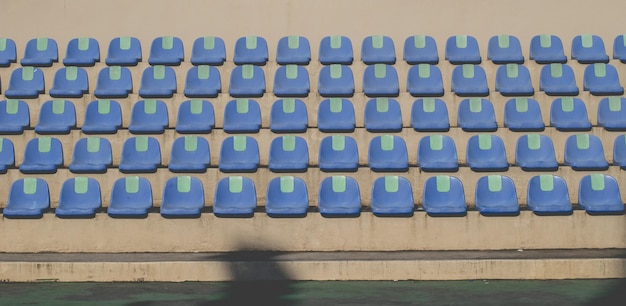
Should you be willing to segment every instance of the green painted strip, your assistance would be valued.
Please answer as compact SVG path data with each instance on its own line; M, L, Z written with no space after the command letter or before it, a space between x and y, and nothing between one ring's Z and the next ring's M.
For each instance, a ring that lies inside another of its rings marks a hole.
M250 50L258 48L257 47L257 36L246 36L245 41L246 39L246 48Z
M34 74L34 70L35 68L31 66L26 66L28 67L22 67L22 80L26 81L30 81L33 80Z
M300 44L300 37L298 36L288 36L288 48L291 49L298 49Z
M590 138L588 134L578 134L577 133L576 138L577 149L581 150L585 150L589 149L590 145Z
M480 134L478 135L479 145L479 149L482 150L490 150L492 147L492 140L491 135L487 134Z
M429 64L419 64L418 67L418 74L419 78L425 79L430 77L431 72L431 68Z
M434 151L439 151L443 149L443 139L442 135L432 135L429 137L429 141L430 149Z
M621 34L623 44L626 48L626 34L622 34L622 36Z
M161 65L155 65L157 66L153 66L153 76L155 80L163 80L165 77L165 66Z
M242 68L242 75L243 79L247 79L245 80L252 79L254 76L254 66L250 65L243 65Z
M550 48L551 46L552 38L551 40L551 35L543 34L544 35L540 35L540 46L543 48Z
M7 42L7 38L0 38L0 51L4 52L5 50L6 52Z
M508 35L499 35L497 39L498 39L498 44L499 48L509 48L510 44L510 36Z
M558 63L551 63L550 66L551 76L554 78L561 78L563 75L563 68L562 64Z
M380 79L385 78L386 76L387 69L385 64L375 64L374 66L375 74L375 78Z
M177 177L177 191L181 193L189 193L191 190L191 177L189 176L181 176Z
M15 99L7 99L6 102L6 113L10 115L13 115L18 113L19 109L19 100Z
M415 35L413 36L414 46L415 48L420 49L425 48L426 44L426 36L424 35Z
M567 112L572 112L574 109L574 98L570 97L564 97L562 98L561 99L561 103L562 111Z
M547 174L543 174L539 176L540 180L540 187L541 191L548 192L554 190L554 177L551 175Z
M342 77L342 66L339 64L334 64L330 65L330 75L332 79L338 79Z
M157 109L157 103L156 99L145 99L144 102L144 113L147 114L155 114Z
M334 35L332 36L330 36L330 47L333 49L337 49L341 48L342 44L342 36ZM625 44L626 46L626 43Z
M66 80L71 81L75 81L77 78L78 71L78 67L74 66L70 66L65 68L65 76Z
M286 65L285 69L286 71L286 75L287 79L296 79L298 76L298 67L299 66L290 64L291 65Z
M515 102L516 110L517 112L524 113L528 111L528 98L515 98Z
M292 176L284 176L280 177L280 188L282 193L290 193L294 192L294 177Z
M463 77L467 79L472 78L475 76L474 66L470 64L464 64L462 65Z
M139 190L139 178L140 177L136 176L125 177L125 191L130 194L137 193Z
M451 182L450 176L444 175L437 175L436 178L437 191L441 193L446 193L450 191L450 180Z
M210 75L210 66L206 65L202 65L198 66L198 73L197 75L199 80L205 80L209 79Z
M233 137L233 149L237 152L241 152L246 150L247 145L246 140L246 136L238 135L237 135Z
M98 114L109 114L111 109L111 101L108 99L99 99L97 103L98 110Z
M127 36L123 36L119 38L120 45L120 49L123 50L129 50L131 47L131 41L132 41L131 37Z
M243 99L237 99L236 102L236 110L238 114L245 114L249 112L249 100L247 99Z
M136 136L135 146L135 150L138 152L146 152L148 149L149 144L149 140L148 136Z
M422 107L424 112L429 113L431 113L435 111L436 107L436 102L435 98L424 98Z
M346 191L347 184L346 181L346 176L333 176L331 177L332 183L332 188L333 192L338 193L342 193Z
M171 50L173 47L173 37L171 36L163 36L161 41L162 49L167 50Z
M48 38L37 38L36 43L37 51L44 51L48 49Z
M191 99L190 102L190 110L191 114L197 115L202 113L203 109L203 101L200 99Z
M229 188L229 192L232 193L241 193L243 190L243 177L241 176L232 176L228 178Z
M591 48L593 45L593 39L592 35L586 34L582 35L581 36L581 40L583 49L584 48Z
M28 177L23 179L23 193L27 195L35 194L37 189L37 179L35 178Z
M74 192L77 194L83 194L87 193L88 189L88 178L86 177L82 177L78 176L80 177L75 177L74 182Z
M189 135L184 137L184 150L187 152L194 152L197 150L198 146L198 137L193 135Z
M541 147L541 138L539 134L529 134L527 138L528 144L528 148L531 150L539 150Z
M38 138L38 152L43 153L47 153L51 151L51 138L49 137L42 137Z
M595 63L594 66L594 75L599 78L603 78L606 77L606 64L602 63Z
M478 113L482 111L482 99L480 98L470 98L469 100L470 112L474 113Z
M291 152L295 150L296 146L296 140L295 136L291 135L286 135L288 136L282 136L282 147L283 151L287 152Z
M601 191L605 190L605 181L604 176L603 174L595 173L597 174L592 174L590 175L592 190L597 191Z
M294 98L284 98L283 101L282 107L283 113L285 113L290 114L295 112L296 105L295 100Z
M0 137L0 152L4 151L3 150L4 140L4 138Z
M613 96L608 98L609 106L609 110L612 112L617 112L621 111L622 105L621 101L621 97L617 97Z
M394 136L390 135L382 135L381 138L381 149L384 151L390 151L394 149Z
M488 188L490 192L498 192L502 191L502 176L500 175L489 175L488 178Z
M398 192L399 188L399 177L397 176L386 176L384 177L385 183L385 191L389 193L393 193Z
M206 50L213 50L215 47L215 37L213 36L205 36L203 39L203 48Z
M101 139L98 137L88 137L87 140L87 151L90 153L100 152Z
M510 78L517 78L519 74L518 67L518 65L516 64L507 64L506 67L507 77Z
M459 48L466 48L467 46L467 35L456 35L455 39L456 43L456 47Z
M376 49L379 49L383 47L383 36L381 35L373 35L372 38L372 47Z
M80 37L82 38L78 38L78 49L81 51L85 51L89 49L89 45L90 39L85 37Z
M333 113L338 113L342 112L342 99L340 98L330 98L329 103L330 101L330 111Z
M61 99L53 99L52 102L52 113L57 115L62 114L64 113L65 105L65 101Z
M332 141L332 150L335 151L341 151L345 150L345 136L343 135L333 135L331 139Z
M120 80L121 76L122 67L120 66L112 66L110 67L109 68L109 79L114 81L119 80Z
M380 98L376 98L376 109L378 113L385 113L389 111L389 99L384 97L378 97Z

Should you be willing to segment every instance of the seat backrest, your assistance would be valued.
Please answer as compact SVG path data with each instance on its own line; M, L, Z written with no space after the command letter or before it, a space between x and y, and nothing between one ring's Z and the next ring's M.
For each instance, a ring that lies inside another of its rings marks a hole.
M95 214L97 209L99 209L102 205L102 199L100 185L96 179L80 176L68 179L62 185L60 193L58 206L56 210L57 216L91 216Z
M436 65L439 61L437 44L433 37L424 35L414 35L406 38L403 51L403 58L409 65L426 64Z
M586 105L580 98L562 97L554 100L551 105L550 112L550 124L560 130L589 130L591 127L588 117Z
M270 113L270 128L273 133L297 133L306 131L308 124L308 113L306 104L301 99L287 98L277 100L273 104Z
M216 97L221 91L222 85L220 73L218 69L214 67L206 65L201 65L199 66L194 66L189 69L186 76L184 94L188 97Z
M247 136L237 135L225 138L222 143L220 150L219 169L224 172L246 172L255 171L259 165L260 161L259 150L258 144L255 138Z
M248 64L245 64L241 66L236 66L231 72L229 87L229 94L234 97L255 97L262 96L266 88L266 81L264 72L260 67Z
M153 198L151 184L146 178L135 176L128 176L117 179L114 183L112 188L110 202L108 211L109 215L140 215L147 214L148 209L152 207L153 203Z
M507 171L508 167L508 161L507 161L505 148L503 140L499 136L492 134L479 134L470 137L467 144L466 157L466 162L474 171L492 170L494 171L501 170Z
M575 36L572 41L571 52L571 58L576 60L580 63L586 64L593 63L604 63L608 62L609 58L606 52L604 43L601 37L597 35L584 34Z
M6 138L0 137L0 173L6 173L8 167L14 166L15 162L15 158L14 147L13 143L10 139Z
M465 214L467 209L466 204L463 184L458 178L446 175L437 175L427 179L424 185L422 204L425 211L430 215L454 215Z
M534 60L540 64L560 63L564 63L568 60L564 53L562 41L559 37L554 35L543 34L541 35L536 35L531 39L529 56L530 60Z
M422 131L426 132L431 131L437 131L444 132L448 131L450 127L449 118L447 107L443 100L436 98L422 98L414 101L411 110L411 126L417 131Z
M484 215L488 215L493 214L497 215L512 214L519 214L519 208L517 194L513 180L509 177L500 175L489 175L479 178L476 184L475 195L475 207Z
M203 208L205 204L204 189L202 182L198 178L187 176L176 176L178 177L173 177L167 180L163 189L161 208L172 208L196 210Z
M113 38L109 44L107 57L105 61L107 65L131 66L138 65L136 64L142 60L142 50L140 41L134 37L124 36Z
M257 65L265 65L268 59L268 49L266 40L262 37L258 36L247 36L245 37L241 37L236 41L233 60L236 65L250 64Z
M337 64L332 64L327 66L322 67L319 73L318 84L318 93L324 97L333 97L352 96L354 93L354 77L352 71L349 66Z
M36 132L40 134L66 134L70 132L70 130L76 126L76 112L74 104L70 100L54 99L45 102L41 107L39 113L39 119L35 129Z
M130 170L134 169L133 165L138 165L136 166L145 165L155 168L161 164L161 154L160 145L157 139L153 137L140 135L142 136L137 136L126 139L123 145L122 150L120 164L120 169L124 165L128 165L132 167Z
M118 129L122 126L122 115L121 108L118 102L114 100L104 99L98 99L89 103L85 111L85 116L82 128L82 132L87 134L94 133L116 133Z
M51 66L53 62L58 62L58 49L56 41L53 39L44 37L40 37L29 40L25 48L24 56L21 61L22 66Z
M464 64L480 64L481 58L478 43L475 37L467 35L456 35L448 38L446 42L445 55L446 60L455 65Z
M361 202L360 191L358 182L354 178L349 176L338 175L324 178L320 185L318 196L318 207L321 214L358 214L361 207Z
M152 42L150 50L149 63L151 65L179 65L184 58L184 48L182 40L180 38L171 36L163 36L155 38Z
M318 158L318 162L319 166L322 171L356 171L358 167L359 161L358 147L355 139L350 136L342 135L334 135L330 136L326 136L320 143Z
M594 213L598 214L607 213L624 213L624 204L621 199L621 195L619 186L615 178L605 174L597 173L584 176L580 181L578 192L578 203L580 207L584 209L589 213Z
M262 119L261 112L259 104L256 100L244 98L232 100L226 104L224 110L224 115L223 128L225 132L230 133L243 133L241 132L257 133L261 127Z
M42 215L43 211L50 207L50 201L49 188L47 183L44 179L31 177L25 177L17 180L13 182L10 189L6 208L3 211L3 217L37 217Z
M301 216L306 214L309 201L307 187L305 181L301 178L290 176L280 176L270 180L268 184L266 196L266 211L269 216L278 215L291 216Z
M102 68L99 73L95 92L93 93L99 98L108 98L127 97L129 93L133 91L132 75L128 67L114 66Z
M440 69L437 66L429 64L418 64L409 68L407 79L407 91L413 96L419 97L420 96L442 96L444 92L443 81Z
M26 128L30 126L30 114L28 105L24 100L9 99L0 101L0 122L3 122L0 126L0 133L5 134L20 134Z
M351 40L345 36L338 36L327 36L322 39L320 43L319 52L319 59L320 63L324 65L337 64L341 64L348 65L352 64L353 60L353 49Z
M524 170L531 171L542 170L546 171L558 168L554 146L552 140L549 136L538 134L528 134L519 137L516 144L515 163Z
M382 96L389 97L394 97L399 95L399 87L398 76L396 70L392 65L382 64L379 63L367 66L364 72L363 79L363 92L370 97L378 97Z
M404 177L398 176L383 176L374 180L371 191L371 201L370 206L375 214L383 215L387 214L396 215L410 215L413 213L415 202L414 202L412 186L409 180Z
M420 139L417 158L419 167L426 171L456 171L458 168L458 157L455 142L450 136L444 135L437 134L426 136Z
M211 102L207 100L193 99L184 101L179 106L176 123L176 131L179 133L210 133L215 126L215 121L214 108Z
M61 142L57 138L45 137L37 137L28 141L25 148L23 161L20 167L20 172L31 173L36 173L55 172L57 167L62 166L64 161L63 156L63 151Z
M275 137L270 144L268 165L270 170L276 172L301 172L306 171L309 163L309 155L307 141L303 138L298 136L288 135Z
M218 181L214 198L214 213L218 216L233 215L252 216L253 212L257 205L257 198L255 184L250 178L239 176L229 176L223 178Z
M145 69L142 74L141 83L139 92L139 96L148 98L155 97L171 97L177 90L176 74L172 67L161 65L154 66L150 66Z
M100 50L98 41L96 39L87 37L82 37L80 38L74 38L69 41L67 47L66 51L66 55L63 61L64 65L69 66L91 66L95 65L95 63L100 61Z
M518 38L512 35L496 35L498 36L493 36L489 39L487 56L489 60L496 64L508 64L512 63L521 64L524 62L524 58L522 54L520 42Z
M8 67L12 63L16 62L17 57L16 54L16 46L14 40L9 38L0 37L0 67Z
M626 130L626 122L622 119L626 118L626 98L620 97L606 97L601 99L598 105L597 121L598 125L603 127L607 130L611 131L616 130Z
M397 132L401 131L403 125L402 120L401 108L399 103L397 100L384 97L378 97L380 98L371 99L366 103L364 113L364 125L368 132Z
M203 37L200 37L195 40L192 49L191 58L190 60L193 65L222 65L226 59L226 54L225 45L223 39L219 37L211 36L207 36Z
M375 171L404 171L408 170L408 155L405 140L401 137L393 135L384 135L380 136L377 136L372 139L369 144L368 155L368 164L371 169Z
M371 35L373 36L368 36L363 40L361 50L361 59L366 65L377 64L387 64L391 65L395 64L396 59L394 42L390 37L381 35Z
M493 105L490 100L478 98L468 98L461 101L458 108L457 121L459 126L465 131L494 131L497 129L497 125Z
M70 166L69 165L70 171L77 173L83 173L87 172L92 173L98 173L106 171L107 168L112 166L112 150L110 142L106 138L94 137L89 137L87 138L82 138L77 141L74 147L72 159Z
M311 56L310 46L309 42L307 38L302 36L285 36L280 39L277 46L276 58L276 62L280 65L294 64L301 65L306 65L310 62Z
M192 172L196 172L197 170L205 170L210 164L211 159L209 142L205 138L192 135L186 135L188 136L179 137L174 140L170 152L169 166L170 170L185 170L185 166L187 166L187 171Z
M544 125L541 112L541 109L538 102L531 98L514 98L508 100L505 105L504 116L504 126L513 131L544 131Z
M134 134L141 133L163 133L165 128L169 126L169 119L167 106L164 101L153 99L144 99L136 102L133 106L130 120L129 131Z
M564 160L565 164L570 166L575 170L606 170L608 167L608 163L605 158L602 142L598 136L591 134L574 134L576 135L571 135L566 139L564 153Z
M323 99L318 108L317 125L318 129L323 132L350 132L354 131L355 125L355 117L354 106L350 100L343 98L331 98L327 99Z
M567 185L563 179L559 176L548 174L541 174L531 178L528 184L527 193L527 207L537 214L566 214L571 213L572 208Z

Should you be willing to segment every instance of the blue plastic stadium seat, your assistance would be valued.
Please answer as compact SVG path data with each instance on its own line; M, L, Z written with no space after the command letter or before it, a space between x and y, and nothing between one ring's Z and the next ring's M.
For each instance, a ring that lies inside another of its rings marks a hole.
M468 132L482 132L497 131L497 125L493 105L489 100L478 98L470 98L468 99L463 99L460 103L458 107L457 121L462 130Z
M519 40L517 37L510 35L498 35L491 37L488 43L488 48L487 57L495 64L521 64L525 61L521 50L521 45Z
M445 57L450 63L455 65L466 64L480 64L481 60L480 52L478 43L475 37L467 35L456 35L448 38L446 42Z
M538 215L568 215L573 213L566 182L560 176L545 174L532 177L528 183L527 196L527 207Z
M217 217L252 217L257 204L257 200L256 191L254 183L250 178L238 176L231 176L220 179L217 185L215 193L213 211Z
M358 183L354 178L346 176L331 176L322 180L318 195L318 208L322 217L356 217L360 216L361 203L360 192Z
M109 45L107 57L105 61L107 65L112 66L134 66L142 60L142 51L140 41L134 37L123 36L112 39Z
M481 66L468 64L464 64L453 68L451 87L453 92L458 96L487 96L489 93L489 89L487 83L485 71Z
M588 91L593 95L621 95L624 93L624 89L621 84L619 78L618 73L615 67L609 64L599 63L594 63L596 64L586 66L584 73L583 86L584 91Z
M440 99L430 98L416 99L412 105L411 114L411 125L416 131L425 132L447 132L450 127L448 112L447 107L444 101Z
M404 139L398 136L390 135L384 135L380 136L377 136L372 139L369 144L368 155L368 164L371 170L376 171L392 171L397 172L408 171L408 156L406 144Z
M50 208L50 198L48 185L46 181L39 178L28 177L26 178L18 179L12 183L9 193L7 205L3 210L3 217L8 218L41 218L46 210Z
M63 165L63 151L61 142L57 138L43 137L38 137L29 140L26 145L24 153L24 158L21 165L19 166L20 172L28 174L33 173L56 173L57 169Z
M151 44L150 53L148 61L150 65L173 65L175 66L180 65L184 58L184 50L183 43L181 39L177 37L167 36L163 36L154 39Z
M224 112L223 130L227 133L258 133L261 126L261 120L262 120L260 107L257 101L250 99L236 99L228 102L225 107Z
M167 105L162 100L148 99L137 101L133 106L130 120L129 131L134 134L150 133L155 134L162 134L169 124L168 112Z
M441 72L437 66L428 64L418 64L409 68L407 79L407 91L413 96L443 96L444 92L443 82Z
M553 142L549 136L537 134L521 135L517 140L515 158L515 164L525 171L556 171L559 166L557 162Z
M24 130L30 126L30 114L28 104L22 100L8 99L0 101L0 123L0 134L21 134Z
M601 37L595 35L591 35L588 34L584 35L579 35L573 38L571 49L571 58L583 64L596 63L608 63L609 57L606 52L604 43Z
M413 216L414 210L414 202L412 186L409 180L403 177L397 176L384 176L376 179L373 184L371 192L371 209L375 216Z
M617 59L621 61L619 62L626 63L626 34L621 34L616 36L614 40L613 51L613 59Z
M587 213L591 215L608 214L624 214L624 204L622 201L619 186L616 180L611 176L604 174L591 174L583 177L580 181L578 195L578 204L581 208L585 209Z
M353 132L355 128L355 114L353 105L351 101L347 99L337 98L329 98L331 99L326 99L321 102L318 109L317 123L318 129L322 132Z
M622 135L617 136L614 141L613 154L613 160L614 164L620 166L621 169L626 170L626 135L622 134Z
M540 91L544 91L548 95L555 96L564 96L562 95L573 96L578 95L579 90L576 84L575 75L573 70L569 65L557 63L546 65L541 69L540 78Z
M192 99L184 101L179 107L176 124L176 132L181 133L209 133L213 130L215 123L214 109L212 103L206 100Z
M304 180L300 178L291 176L282 176L271 179L268 185L266 197L266 211L268 216L273 217L306 217L308 206L308 193L306 184Z
M349 66L335 64L322 67L319 73L318 86L318 91L321 96L326 97L349 97L353 96L355 89L353 73Z
M41 107L39 113L39 119L34 131L38 134L69 134L71 130L76 127L76 113L74 105L70 100L53 99L45 102Z
M144 98L171 98L177 91L176 73L171 67L160 65L155 66L148 66L143 72L139 91L139 95Z
M321 40L319 50L319 59L320 63L324 65L337 64L350 65L353 61L353 49L351 40L345 36L326 36Z
M97 98L103 99L110 98L126 98L133 90L132 76L130 71L127 67L114 66L102 68L99 73L95 91L94 94Z
M84 37L86 38L75 38L69 41L66 51L66 55L62 63L66 66L94 66L96 62L100 62L100 49L98 41L93 38Z
M219 37L211 36L207 36L203 37L200 37L195 40L192 49L191 58L190 60L193 65L212 65L221 66L224 62L226 58L226 54L225 45L223 39Z
M0 174L6 173L9 167L14 167L15 163L15 155L13 142L9 139L0 137Z
M319 169L325 172L355 172L358 168L359 160L358 147L355 139L349 136L341 135L335 135L324 137L320 143L318 158Z
M553 101L551 105L550 118L550 124L555 127L560 131L586 131L591 129L591 124L588 118L587 110L584 102L578 98L565 97L563 98L558 98Z
M372 132L398 132L402 130L402 118L400 105L397 100L386 98L374 98L376 99L371 99L366 103L364 113L364 125L367 131Z
M114 134L122 125L122 117L121 108L118 102L114 100L102 99L90 102L86 107L84 121L81 129L84 134Z
M47 67L52 66L53 63L58 61L58 49L56 41L54 39L42 37L29 40L25 48L25 52L23 57L20 62L22 66L28 66Z
M429 216L462 216L466 215L467 211L463 184L458 178L446 175L438 175L427 179L424 185L422 206Z
M287 135L285 136L280 136L273 139L270 145L268 167L273 172L304 172L307 170L309 162L309 155L307 142L304 138L297 136Z
M515 132L526 131L543 131L545 127L542 118L541 109L538 102L531 98L514 98L506 101L504 112L504 126Z
M422 64L429 64L434 65L438 64L439 60L438 53L438 49L435 41L433 37L424 35L415 35L413 36L409 36L405 41L403 52L403 57L406 62L411 65Z
M575 170L588 170L603 171L608 169L609 164L605 158L604 151L601 140L597 136L590 134L578 134L570 136L566 139L564 153L564 159L565 165L571 166Z
M92 137L82 138L77 141L74 147L71 164L69 166L69 170L74 173L105 173L108 168L112 166L112 150L110 142L106 138Z
M11 74L9 88L4 93L7 98L13 98L17 99L24 98L37 98L39 94L43 94L45 86L44 79L44 75L42 70L38 68L30 66L13 69Z
M466 159L467 165L474 171L480 172L483 171L508 171L508 163L504 143L499 136L490 134L478 134L470 137L467 144Z
M146 178L135 176L128 176L116 180L111 191L110 203L107 209L107 212L110 217L129 218L146 218L148 214L148 210L152 208L153 200L151 184Z
M621 131L626 130L626 98L620 97L607 97L600 100L598 107L597 119L598 125L603 127L608 131ZM0 117L1 115L1 105L0 107Z
M527 67L519 64L508 64L498 67L496 74L496 79L495 90L504 96L530 96L534 95L534 88L531 81L530 73Z
M160 145L157 139L147 136L137 136L126 139L123 145L119 167L119 170L124 173L149 173L156 172L157 168L161 163L161 154Z
M458 171L458 159L456 147L454 140L450 136L444 135L431 135L421 138L419 143L417 161L418 161L418 165L423 171L444 172L454 172Z
M389 36L376 35L365 37L362 43L361 54L361 59L366 65L377 64L387 64L391 65L395 64L396 59L395 54L395 48L393 40Z
M237 135L228 137L223 140L220 151L219 166L220 171L225 172L255 172L259 166L260 160L258 143L255 138Z
M552 35L543 34L534 36L531 40L529 58L540 64L563 63L567 62L567 58L564 53L563 45L561 40L558 36Z
M274 94L279 97L304 97L308 96L310 89L310 82L308 72L305 67L291 64L285 66L281 66L275 71L273 90Z
M270 130L275 133L297 133L306 132L308 125L308 113L306 105L301 99L285 98L284 99L280 99L273 103L270 114Z
M310 46L309 42L307 38L302 36L285 36L280 39L277 46L276 61L279 65L286 65L291 64L302 65L306 65L310 62L311 56Z
M369 97L381 97L379 96L396 97L399 93L399 85L397 72L393 66L384 64L376 64L365 67L363 78L363 92Z
M15 63L17 58L16 53L16 46L14 40L9 38L0 37L0 67L7 67L11 65L11 63Z
M475 206L481 215L488 216L519 215L519 207L516 189L513 180L507 176L495 175L490 175L488 176L483 176L477 181L475 193Z
M201 173L205 172L211 161L209 142L204 138L193 135L175 138L170 151L170 156L168 168L172 172L197 172Z
M234 97L261 97L265 92L266 84L264 72L260 67L250 65L236 66L231 72L229 87L229 94Z
M256 36L248 36L239 38L236 42L234 52L234 56L233 60L236 65L252 64L253 65L265 65L268 59L268 48L266 40L262 37Z
M55 211L55 216L62 218L94 218L97 210L101 208L102 204L102 200L100 186L97 180L93 178L81 177L74 177L66 180L62 185L58 205Z
M87 72L83 68L72 66L61 68L55 73L55 75L52 87L49 91L50 96L57 98L79 98L89 92L89 84Z
M179 176L168 179L165 184L163 191L162 202L160 209L160 212L163 217L170 218L199 218L204 207L205 201L203 183L197 178L186 176Z
M194 98L213 97L217 97L221 90L222 86L220 73L218 69L214 67L205 65L191 67L188 71L185 83L184 93L185 97Z

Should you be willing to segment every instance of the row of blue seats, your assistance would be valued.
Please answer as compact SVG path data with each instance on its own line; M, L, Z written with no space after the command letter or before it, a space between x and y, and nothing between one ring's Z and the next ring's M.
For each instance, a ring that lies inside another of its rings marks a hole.
M135 102L132 108L128 130L134 134L162 134L169 126L169 117L167 104L163 100L147 99ZM39 109L38 122L34 128L37 134L67 134L77 126L75 105L69 100L54 99L44 102ZM270 131L278 133L304 133L310 125L306 103L299 99L286 98L275 101L270 110ZM225 104L222 129L227 133L258 133L262 125L261 107L257 101L252 99L234 99ZM364 127L369 132L399 132L404 127L400 103L392 98L375 98L367 101L364 110ZM410 126L418 132L447 132L451 128L447 105L443 100L436 98L423 98L412 102ZM467 98L459 102L457 113L457 124L464 132L490 132L498 129L493 103L485 98ZM112 134L122 128L122 111L119 103L114 100L95 100L87 105L81 129L84 134ZM561 131L589 131L592 127L585 104L580 98L564 97L553 100L550 109L550 125ZM317 127L321 132L353 132L356 126L354 105L349 99L333 98L323 100L318 106ZM185 101L179 106L175 128L178 133L210 133L215 127L215 111L210 101L193 99ZM545 127L538 101L530 98L513 98L505 103L503 125L513 131L543 131ZM0 100L0 134L19 134L31 126L29 106L24 100ZM597 124L610 131L626 131L626 97L608 97L600 100L597 113Z
M445 57L451 64L476 64L482 62L478 42L472 35L457 35L447 38L445 49ZM179 65L184 59L183 41L179 37L163 36L154 39L151 44L148 62L152 65ZM487 58L496 64L523 63L524 59L519 39L511 35L501 35L491 37L488 44ZM292 64L307 65L311 59L310 43L305 36L286 36L279 40L276 51L276 62L280 64ZM563 63L567 61L561 39L555 35L537 35L532 38L530 44L529 58L539 63ZM264 65L268 60L268 44L262 36L246 36L238 39L235 44L233 60L237 65L245 64ZM209 36L198 38L194 41L190 61L195 65L222 65L226 59L225 43L220 37ZM406 38L403 51L403 59L410 64L426 63L435 64L439 61L437 45L432 37L424 35L414 35ZM389 36L375 35L364 38L361 48L361 60L367 64L383 63L392 64L396 62L396 54L393 40ZM142 60L141 42L135 37L118 37L111 40L105 62L109 65L135 65ZM582 63L609 62L602 37L587 34L574 37L571 46L571 58ZM327 36L321 40L319 50L319 61L323 64L351 64L354 59L351 39L344 36ZM74 38L68 42L64 64L74 66L91 66L100 60L100 49L98 41L93 38ZM56 41L50 38L35 38L27 42L21 64L25 66L49 66L58 60L58 49ZM17 60L15 43L12 39L0 38L0 65L7 66ZM619 35L614 40L612 57L626 63L626 35Z
M159 65L144 68L138 93L142 98L169 98L178 92L175 70L170 67ZM367 67L363 74L363 93L370 97L397 97L400 92L398 75L393 65L375 64ZM320 68L317 93L325 97L352 97L355 92L354 76L349 66L334 64ZM580 91L577 85L573 69L565 63L545 65L541 70L539 90L551 96L567 96L578 95ZM187 72L183 94L191 98L205 98L216 97L221 93L222 83L219 69L209 66L193 66ZM305 66L287 65L276 69L273 86L273 94L279 97L306 97L311 92L309 74ZM408 71L406 91L413 96L443 96L445 92L441 71L436 65L420 64L411 67ZM260 97L266 93L266 78L262 68L250 65L237 66L231 71L228 94L234 97ZM508 64L499 67L496 73L495 90L504 96L531 96L535 94L528 68L518 64ZM609 64L599 63L585 67L583 89L594 95L622 95L624 90L615 67ZM127 67L113 66L100 69L94 95L99 98L124 98L134 91L131 72ZM451 91L460 96L488 96L490 92L485 71L481 66L466 64L453 68L451 82ZM52 87L48 92L50 96L61 98L79 98L90 92L87 72L81 67L64 67L56 71ZM40 69L32 67L20 67L12 71L9 86L4 95L9 98L36 98L45 92L44 72Z
M275 177L269 182L265 199L265 211L271 217L305 217L309 208L309 198L306 183L303 179L291 176ZM317 201L320 214L325 217L358 217L362 209L358 182L350 176L330 176L321 182ZM172 177L165 183L160 210L161 216L198 218L205 207L204 187L199 179L187 176ZM152 186L146 178L132 176L120 178L113 185L107 212L110 217L123 217L146 218L153 205ZM408 179L398 176L385 176L375 179L371 191L371 211L378 216L412 216L416 208L412 186ZM422 208L431 216L463 216L468 212L462 182L456 177L444 175L427 178L423 188ZM217 184L213 204L213 213L219 217L252 217L257 207L257 194L254 183L251 179L239 176L222 178ZM538 215L567 215L573 212L566 182L560 176L544 174L532 177L528 182L526 207ZM56 214L60 218L92 218L102 206L101 190L97 179L83 177L69 178L62 186ZM589 214L624 214L624 208L618 184L613 177L602 174L589 174L580 179L577 204ZM482 176L476 183L475 207L483 215L518 215L520 211L515 185L511 178L499 175ZM44 212L50 208L50 198L48 186L45 180L38 178L24 178L13 182L3 216L9 218L41 218Z
M515 165L526 171L556 171L559 166L551 137L539 134L529 134L518 137L515 150ZM503 140L498 135L478 134L468 138L465 164L474 171L508 171L509 165ZM306 172L311 163L307 141L303 137L289 135L274 138L269 145L268 168L274 172ZM399 172L408 171L410 166L406 142L401 136L381 135L370 139L367 155L367 165L372 171L382 172L386 171ZM603 171L608 169L610 163L606 160L602 143L598 136L587 134L574 134L566 139L564 147L564 165L576 170L592 170ZM119 170L124 173L144 173L155 172L162 166L161 147L157 139L147 136L139 136L126 139L122 147ZM458 172L459 162L455 141L447 135L430 135L420 139L417 154L417 164L423 171L446 172ZM256 172L260 165L259 145L255 138L247 136L231 136L224 139L221 144L218 167L221 172ZM342 134L324 137L320 142L317 166L323 171L356 171L359 166L359 150L354 138ZM205 172L211 164L210 148L207 139L196 136L185 136L173 140L168 167L171 172ZM78 140L74 147L69 170L75 173L103 173L113 166L112 147L106 138L90 137ZM29 140L25 146L24 157L18 169L23 173L55 173L64 163L62 144L57 138L41 137ZM14 144L8 139L0 137L0 174L15 166ZM626 170L626 137L623 133L615 138L613 152L613 163Z

